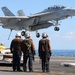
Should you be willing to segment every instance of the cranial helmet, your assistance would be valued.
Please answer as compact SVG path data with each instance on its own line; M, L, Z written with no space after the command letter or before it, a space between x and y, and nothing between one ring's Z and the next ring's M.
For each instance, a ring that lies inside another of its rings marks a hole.
M29 38L30 36L31 35L27 32L25 35L26 38Z
M1 45L4 46L4 43L2 41Z
M48 37L47 33L45 32L43 33L42 34L43 39L44 38Z
M17 33L16 36L17 38L17 36L21 36L21 33Z

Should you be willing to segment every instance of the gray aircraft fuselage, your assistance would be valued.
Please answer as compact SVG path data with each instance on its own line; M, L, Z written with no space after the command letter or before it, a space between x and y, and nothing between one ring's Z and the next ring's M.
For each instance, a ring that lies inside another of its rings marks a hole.
M54 27L54 23L51 22L54 21L59 22L57 21L62 20L72 16L75 16L75 8L69 8L62 6L52 6L54 7L49 7L41 12L28 16L22 15L21 16L21 12L19 16L15 16L11 13L12 14L8 14L8 13L3 6L3 8L2 8L4 12L6 18L5 19L1 19L1 22L4 24L3 27L6 28L17 30L21 30L20 29L22 30L23 29L31 31L35 31L40 29L47 28L53 25ZM14 18L11 18L12 17Z

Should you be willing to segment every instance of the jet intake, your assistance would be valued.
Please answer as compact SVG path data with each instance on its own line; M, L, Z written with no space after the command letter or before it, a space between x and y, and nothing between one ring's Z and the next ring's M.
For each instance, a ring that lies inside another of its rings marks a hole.
M46 22L42 22L38 24L30 27L31 29L31 31L35 31L41 29L47 28L53 25L53 23Z

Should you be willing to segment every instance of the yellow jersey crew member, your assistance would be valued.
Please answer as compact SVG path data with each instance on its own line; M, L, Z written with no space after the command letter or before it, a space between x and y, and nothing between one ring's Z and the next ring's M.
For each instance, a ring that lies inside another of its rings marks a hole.
M0 46L0 50L5 50L6 48L3 42L2 44L1 42Z

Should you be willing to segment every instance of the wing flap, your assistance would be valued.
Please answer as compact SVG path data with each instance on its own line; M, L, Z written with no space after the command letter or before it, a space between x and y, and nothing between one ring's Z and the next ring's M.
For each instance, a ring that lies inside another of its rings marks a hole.
M0 16L0 20L4 19L2 20L11 19L22 19L26 20L32 18L36 17L34 18L38 17L42 17L50 14L50 15L55 13L53 12L47 12L45 13L40 13L29 16Z
M25 16L0 16L0 20L2 21L11 20L18 21L23 20L27 20L29 18Z
M28 17L26 16L0 16L0 19L28 19Z

